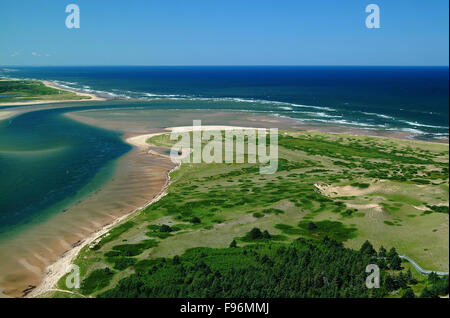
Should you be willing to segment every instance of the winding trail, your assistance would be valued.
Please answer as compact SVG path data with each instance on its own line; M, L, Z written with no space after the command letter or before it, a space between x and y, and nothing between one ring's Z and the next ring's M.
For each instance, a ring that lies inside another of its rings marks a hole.
M55 288L53 289L48 289L47 292L58 292L70 294L77 296L81 298L89 298L87 297L86 296L76 292L66 290Z
M413 260L407 256L405 255L400 255L398 256L402 259L404 259L411 263L421 274L428 275L434 272L436 274L440 276L446 276L450 274L447 272L441 272L437 271L425 270Z

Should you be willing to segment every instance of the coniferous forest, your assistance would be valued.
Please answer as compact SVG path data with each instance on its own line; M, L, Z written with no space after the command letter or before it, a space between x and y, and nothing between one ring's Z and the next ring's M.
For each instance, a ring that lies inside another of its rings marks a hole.
M143 260L134 265L135 273L121 280L114 288L103 293L100 297L181 297L256 298L292 298L315 297L329 298L368 297L384 297L393 290L400 290L405 297L411 296L411 286L417 283L410 272L400 271L402 265L394 248L388 251L381 247L378 253L369 242L364 243L359 251L346 248L340 243L326 237L320 241L308 240L301 238L289 244L270 243L260 244L252 244L240 247L234 242L226 249L197 248L186 251L183 255L168 259ZM377 263L381 269L380 288L366 288L366 265ZM448 278L434 277L445 290L429 292L425 297L430 297L448 292Z

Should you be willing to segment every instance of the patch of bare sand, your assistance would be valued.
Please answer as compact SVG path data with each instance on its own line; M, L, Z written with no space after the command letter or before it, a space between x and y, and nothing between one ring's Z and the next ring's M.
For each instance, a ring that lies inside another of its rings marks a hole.
M381 185L372 185L367 188L363 189L349 185L345 186L335 186L323 183L317 183L313 185L324 195L329 197L352 196L361 196L375 191L379 189Z
M412 206L416 209L422 211L427 211L431 209L426 206L422 205L420 206ZM434 204L434 205L439 206L447 206L448 208L449 204L449 201L445 202L443 202Z
M354 208L360 210L371 210L382 213L383 211L382 207L378 204L377 203L359 204L350 204L346 203L347 207L352 208Z
M383 209L378 203L358 204L352 204L346 203L346 206L350 208L354 208L358 210L365 211L367 212L369 217L374 218L378 217L384 213Z
M0 111L0 120L8 119L9 118L16 115L19 112L15 111Z
M70 92L74 93L79 96L89 97L88 101L89 99L90 101L94 100L99 101L104 101L105 99L94 94L78 92L79 91L72 90L67 88L63 88L51 82L47 81L42 81L42 83L48 87L53 88L59 90Z
M185 126L173 127L165 128L168 130L175 133L189 132L194 130L205 131L220 131L235 130L252 129L256 129L264 131L266 129L264 128L244 127L240 126L236 126L216 125L207 125L203 126Z

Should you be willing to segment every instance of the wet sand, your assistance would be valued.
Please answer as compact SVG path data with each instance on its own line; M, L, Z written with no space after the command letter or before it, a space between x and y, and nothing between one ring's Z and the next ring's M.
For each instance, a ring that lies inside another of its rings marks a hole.
M0 285L4 294L11 297L21 297L25 296L41 283L48 266L58 260L61 256L80 244L85 239L119 218L145 205L160 193L167 180L167 174L175 165L171 161L161 157L147 154L145 150L134 148L131 152L117 160L115 171L111 179L99 189L62 212L55 215L42 223L20 233L13 238L4 242L0 242Z
M8 119L8 118L12 117L17 114L19 113L15 111L0 111L0 120Z
M366 129L343 126L344 125L317 124L299 121L290 118L268 115L267 113L242 111L224 110L216 110L212 111L184 109L172 110L163 110L157 109L151 110L145 109L116 108L112 109L88 110L79 111L66 114L68 117L86 124L113 130L118 130L125 133L136 134L144 134L155 129L163 129L167 127L192 126L192 120L202 120L202 125L228 125L245 127L266 128L273 128L306 131L314 131L332 133L401 139L439 143L448 143L449 139L435 140L422 140L416 139L417 134L400 131L395 131L379 129Z

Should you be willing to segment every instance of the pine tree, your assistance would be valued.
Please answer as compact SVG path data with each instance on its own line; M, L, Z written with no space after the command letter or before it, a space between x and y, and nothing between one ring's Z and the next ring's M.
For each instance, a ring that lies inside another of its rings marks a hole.
M176 254L173 258L172 263L175 265L181 264L180 257L177 255Z
M308 230L313 230L317 228L317 225L313 222L309 222L308 225Z
M261 230L258 228L254 228L250 231L249 236L252 239L258 239L262 238L263 235L262 234Z
M371 243L367 240L366 240L361 247L360 252L366 255L373 256L377 254Z
M390 259L390 269L393 270L400 270L402 269L401 264L401 260L399 256L397 255Z
M404 293L403 292L402 298L415 298L415 295L413 291L409 286L408 289L407 287Z
M417 282L418 281L414 278L410 269L409 268L407 272L406 276L407 274L408 283L411 284L416 284Z
M388 253L387 255L387 259L389 264L390 269L395 270L399 270L402 268L401 265L401 260L395 248L393 246Z
M395 257L396 256L398 256L398 254L395 248L393 246L389 251L387 255L387 257L389 260Z
M420 295L420 298L437 298L439 297L436 293L431 290L430 290L427 288L425 288Z
M381 258L377 260L377 263L380 269L386 269L387 267L386 260L383 258Z
M382 258L386 257L387 250L386 252L386 250L382 245L379 250L378 255L380 257L384 257Z

